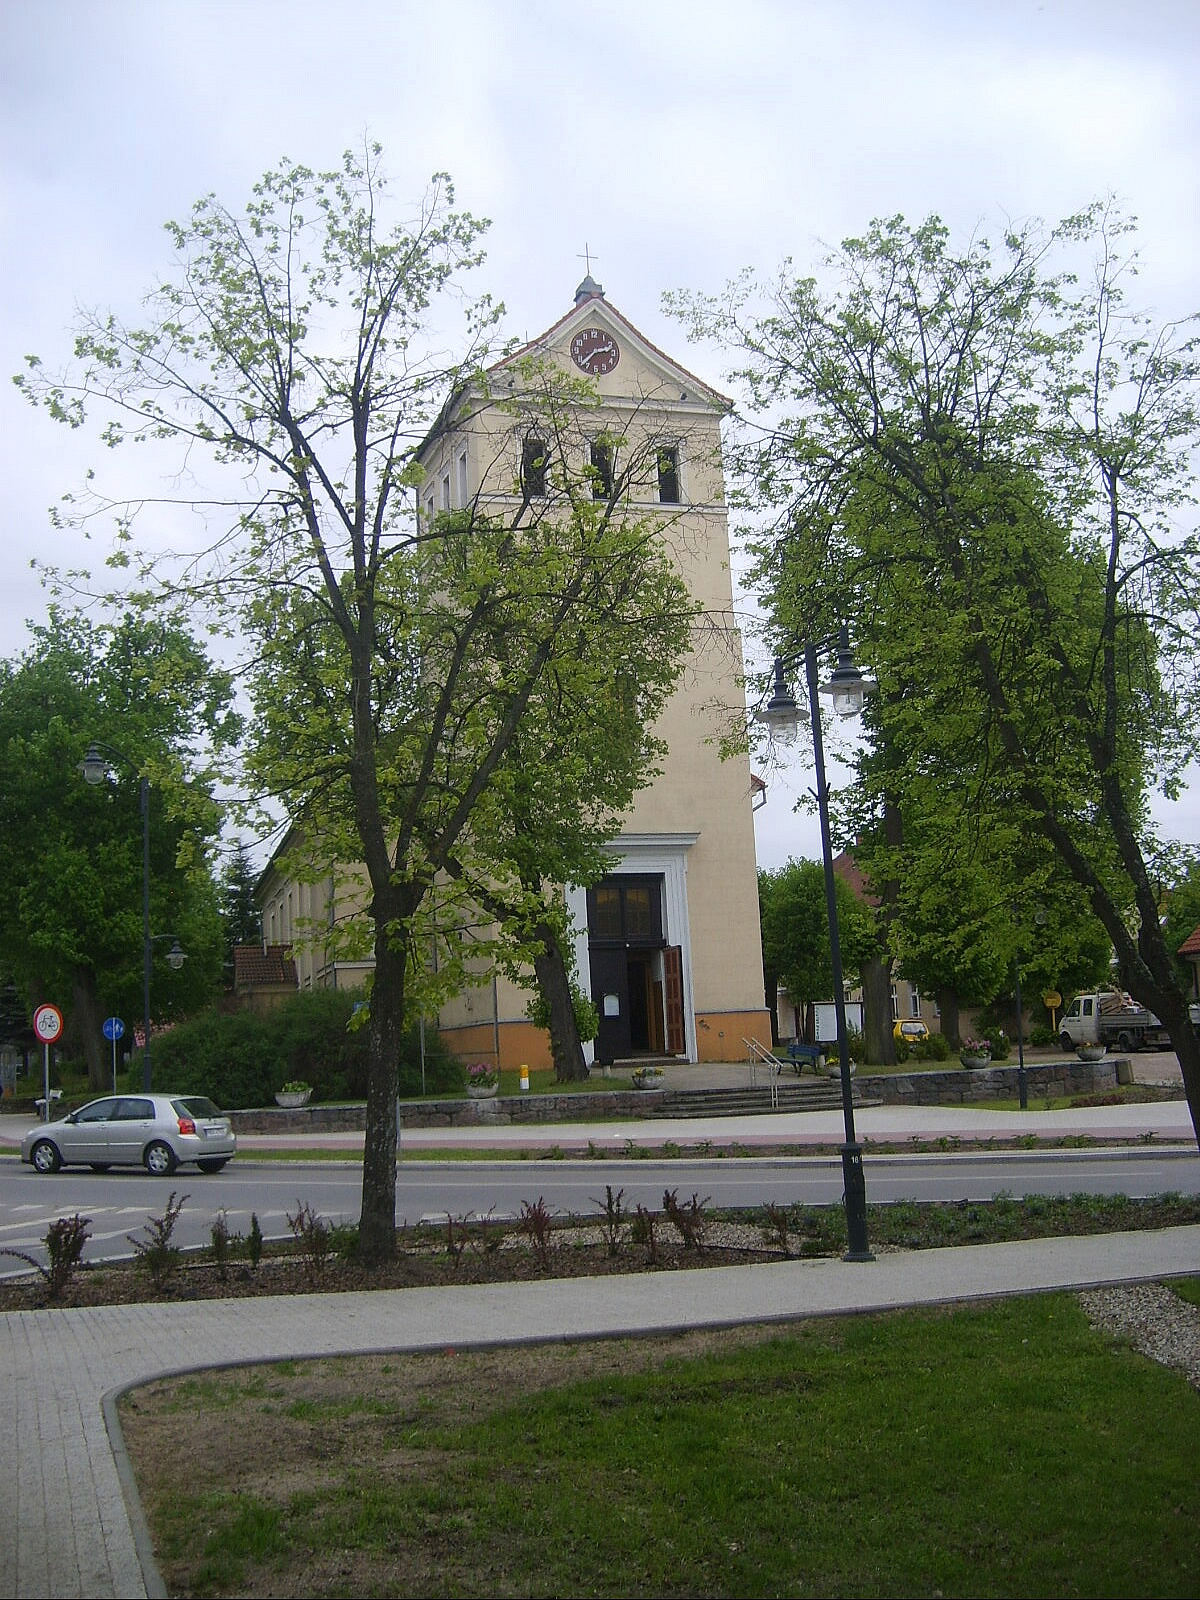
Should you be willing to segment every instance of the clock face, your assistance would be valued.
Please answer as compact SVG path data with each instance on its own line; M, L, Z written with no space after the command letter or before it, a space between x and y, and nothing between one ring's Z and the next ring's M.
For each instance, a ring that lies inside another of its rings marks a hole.
M572 358L580 369L592 376L604 375L614 369L619 360L619 349L613 337L602 329L590 327L578 332L571 341L570 350Z

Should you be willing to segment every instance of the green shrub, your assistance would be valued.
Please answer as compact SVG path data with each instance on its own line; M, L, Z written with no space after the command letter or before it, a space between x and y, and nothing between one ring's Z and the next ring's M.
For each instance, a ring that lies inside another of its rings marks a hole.
M205 1094L226 1110L268 1105L286 1082L301 1079L311 1085L314 1103L366 1098L369 1039L367 1026L349 1026L361 996L333 990L297 993L263 1016L246 1011L227 1013L213 1011L177 1026L154 1042L154 1083L173 1092ZM430 1095L458 1094L465 1083L465 1068L432 1027L425 1028L425 1092ZM417 1099L422 1091L420 1030L415 1026L404 1035L397 1069L400 1097Z
M271 1095L279 1091L286 1081L302 1080L311 1086L313 1102L366 1098L369 1039L366 1026L351 1028L350 1023L363 996L342 990L315 990L296 993L265 1016L272 1062Z
M1030 1045L1036 1047L1052 1047L1058 1044L1058 1035L1054 1029L1043 1023L1030 1029L1029 1041Z
M933 1061L944 1062L950 1058L951 1050L949 1042L941 1032L930 1033L923 1045L925 1058Z
M267 1029L267 1019L245 1010L226 1014L213 1011L179 1024L154 1042L153 1061L154 1085L178 1094L205 1094L225 1110L265 1105L272 1100L274 1076Z
M425 1067L424 1076L425 1094L432 1096L442 1096L459 1093L465 1088L466 1068L462 1060L452 1052L432 1026L426 1026L424 1042ZM400 1098L420 1098L422 1090L420 1030L415 1027L407 1032L402 1042L398 1076Z

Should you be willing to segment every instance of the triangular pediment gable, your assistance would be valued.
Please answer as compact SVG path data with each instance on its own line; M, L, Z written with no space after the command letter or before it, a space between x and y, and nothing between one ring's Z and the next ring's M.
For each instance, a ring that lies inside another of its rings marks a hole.
M673 402L713 409L722 414L731 410L733 402L658 348L601 294L586 297L537 338L532 339L488 369L493 379L528 357L555 355L569 363L572 342L578 333L593 327L613 335L622 354L617 367L597 383L603 393L612 395L659 390Z

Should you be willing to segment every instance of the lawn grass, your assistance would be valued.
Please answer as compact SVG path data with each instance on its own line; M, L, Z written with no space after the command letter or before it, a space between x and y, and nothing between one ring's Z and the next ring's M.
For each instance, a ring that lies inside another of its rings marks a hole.
M588 1346L285 1364L178 1379L123 1401L131 1425L180 1429L174 1468L140 1484L171 1593L328 1595L867 1596L1194 1596L1200 1567L1200 1485L1194 1469L1200 1398L1183 1380L1091 1329L1072 1294L1054 1293L949 1309L927 1309L606 1346L602 1373L573 1375ZM215 1448L189 1455L188 1432L198 1414L228 1418L225 1434L261 1435L268 1448L237 1477Z

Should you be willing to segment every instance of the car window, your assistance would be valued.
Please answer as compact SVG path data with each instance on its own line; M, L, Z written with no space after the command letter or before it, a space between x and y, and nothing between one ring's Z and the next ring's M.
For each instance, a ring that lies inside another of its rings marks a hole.
M205 1118L218 1117L222 1115L217 1106L207 1097L199 1096L187 1096L172 1102L177 1110L186 1110L191 1116Z
M80 1123L91 1123L108 1120L112 1117L117 1101L111 1098L90 1103L81 1108L75 1115L75 1122Z
M116 1114L116 1120L128 1121L152 1119L154 1115L154 1106L151 1100L140 1098L123 1098L118 1103Z

